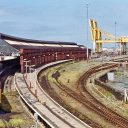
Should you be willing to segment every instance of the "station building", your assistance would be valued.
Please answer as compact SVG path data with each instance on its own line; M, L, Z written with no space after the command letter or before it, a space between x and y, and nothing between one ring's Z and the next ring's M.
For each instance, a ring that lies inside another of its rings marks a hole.
M12 36L1 33L0 34L0 54L1 58L0 58L4 63L4 61L7 63L9 59L7 60L5 60L5 56L9 56L14 57L14 62L15 62L19 63L21 70L22 73L24 73L25 69L25 64L26 60L28 62L28 66L35 65L33 66L38 66L51 62L61 60L70 59L79 60L86 59L87 57L86 52L87 54L87 48L82 45L78 45L77 43L73 42L52 41L35 40L31 39L26 39ZM91 51L89 48L89 56ZM12 61L12 59L10 62L11 65Z

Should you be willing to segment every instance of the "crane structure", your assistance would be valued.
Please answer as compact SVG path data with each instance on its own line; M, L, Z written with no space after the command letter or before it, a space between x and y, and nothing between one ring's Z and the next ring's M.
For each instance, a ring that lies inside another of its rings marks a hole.
M120 54L126 54L127 49L126 45L128 42L128 36L124 36L116 37L116 34L115 36L110 34L109 33L102 30L103 29L98 28L97 22L95 20L89 19L90 28L91 36L93 43L93 52L100 53L98 52L102 52L102 44L107 43L118 43L119 45L119 50Z

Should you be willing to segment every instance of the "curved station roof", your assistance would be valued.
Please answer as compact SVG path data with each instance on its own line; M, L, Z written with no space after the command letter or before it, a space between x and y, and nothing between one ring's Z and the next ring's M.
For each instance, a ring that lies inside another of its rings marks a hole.
M21 49L41 49L45 47L79 47L76 43L72 42L68 42L56 41L46 41L38 40L26 39L12 36L0 33L0 40L10 45L16 49L18 50Z

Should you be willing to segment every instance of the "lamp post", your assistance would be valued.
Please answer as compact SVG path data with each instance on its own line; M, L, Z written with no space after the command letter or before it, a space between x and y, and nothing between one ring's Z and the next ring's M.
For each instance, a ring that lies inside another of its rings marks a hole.
M32 72L31 73L32 67L36 66L34 65L29 65L31 66L27 66L29 67L30 79L30 89L32 86L31 87L32 76L31 78Z
M43 56L43 62L45 65L45 53Z
M125 102L128 101L128 97L127 90L128 90L125 86L124 88L124 100Z
M37 56L39 57L39 64L41 64L41 56Z
M33 59L35 59L34 62L36 67L36 57L34 55Z
M35 124L35 128L39 127L38 126L38 114L36 113L34 113Z
M35 79L36 79L35 84L35 94L37 97L37 86L36 82L37 80L37 73L36 72L37 72L35 68Z
M26 80L27 78L27 72L28 62L30 62L30 60L23 59L25 60L22 62L25 62L26 72Z
M35 92L35 96L37 96L37 83L36 85L37 77L37 73L35 72L37 72L35 68L31 68L33 71L34 69L35 75L35 87L34 85Z
M86 34L87 38L86 36L87 40L87 45L88 43L88 4L86 4L87 13L86 17L87 15L86 19L87 17L87 34L86 32L87 36ZM88 48L87 46L86 53L87 51L86 55L87 59L87 64L88 62Z
M57 60L57 58L58 56L56 51L55 56L56 62Z
M116 26L117 24L115 20L115 22L115 52L116 50Z

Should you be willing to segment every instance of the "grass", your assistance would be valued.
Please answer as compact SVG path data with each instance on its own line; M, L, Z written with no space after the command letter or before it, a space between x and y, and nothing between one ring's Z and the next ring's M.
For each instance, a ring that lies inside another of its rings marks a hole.
M74 99L66 94L60 89L56 86L58 84L56 80L55 79L51 77L52 73L56 71L59 67L60 66L55 66L57 67L51 67L53 68L49 69L49 73L48 74L46 73L48 77L49 82L52 88L52 92L54 89L54 93L58 94L58 96L61 101L61 103L63 106L64 107L71 111L71 112L75 114L76 112L80 114L77 115L77 117L83 120L86 120L85 117L89 119L91 119L95 122L99 122L103 127L106 125L111 127L111 125L103 120L103 118L100 118L100 116L91 111L90 111L80 103L78 102ZM59 71L61 75L59 78L59 81L64 84L64 85L69 87L71 89L77 92L78 92L76 86L77 88L77 81L81 75L83 73L91 67L83 61L83 62L76 63L67 65L63 65L63 66ZM68 79L70 79L69 81L68 83ZM48 72L47 70L46 72ZM63 104L62 102L63 100Z
M59 71L61 75L60 74L59 80L60 82L67 86L71 89L77 92L77 81L81 75L91 67L98 64L99 63L92 64L94 63L87 63L84 61L83 61L76 63L67 65L67 66L62 67Z
M58 89L56 85L59 84L51 77L52 73L53 73L58 69L60 65L59 66L53 67L46 71L41 74L43 75L47 75L47 72L50 72L48 73L48 77L49 83L51 83L52 88L52 92L54 89L54 93L57 93L59 98L61 99L61 103L63 100L63 107L67 108L71 108L71 112L75 112L73 111L76 110L81 113L83 114L79 115L81 119L85 118L82 116L85 115L89 118L95 121L100 123L105 128L111 127L113 126L109 126L109 124L103 120L97 115L92 112L91 112L86 108L85 108L80 104L78 103L73 99L67 95L63 93L60 89ZM93 67L93 66L97 65L97 63L88 65L87 62L85 65L85 61L81 62L67 65L65 64L61 65L62 67L59 71L61 74L60 78L59 76L59 81L65 85L66 86L67 86L74 91L77 91L76 84L77 86L76 82L80 75L84 72L89 68ZM116 113L118 113L125 116L127 118L128 118L127 114L128 110L128 104L125 104L125 102L122 106L122 102L117 100L112 93L108 91L101 87L97 87L105 96L110 98L110 101L107 100L94 90L92 89L94 88L90 87L91 88L91 92L89 88L89 90L92 94L94 96L101 102L110 108L115 111L119 111ZM117 72L117 73L120 77L122 74L122 72ZM125 112L121 109L118 107L122 107L126 110ZM112 104L113 101L115 105ZM70 79L69 81L68 83L68 79ZM94 77L93 75L92 77ZM52 84L53 83L55 84Z
M6 126L6 121L2 120L0 120L0 128L2 127L3 128L7 127Z
M0 128L23 128L30 127L32 126L34 122L33 118L29 115L28 114L22 106L22 105L19 101L18 96L19 96L17 92L15 91L11 92L6 92L3 94L2 95L2 106L1 106L4 111L8 112L9 113L3 114L1 116L2 119L0 121Z
M98 100L109 108L121 115L128 119L128 104L120 100L116 99L114 95L110 92L105 89L104 88L97 85L95 85L100 92L109 99L107 101L105 97L104 97L95 90L93 89L95 88L89 88L90 93L94 96L96 96L94 97L98 99Z
M98 86L98 90L107 97L110 97L115 96L113 94L102 87Z
M117 71L116 70L115 75L120 76L121 76L123 72L121 71Z
M9 125L10 124L12 125L10 126L19 127L25 123L23 119L10 119L9 121Z
M8 121L1 119L0 120L0 128L17 128L15 127L20 128L21 128L21 125L25 122L21 119L11 119Z

